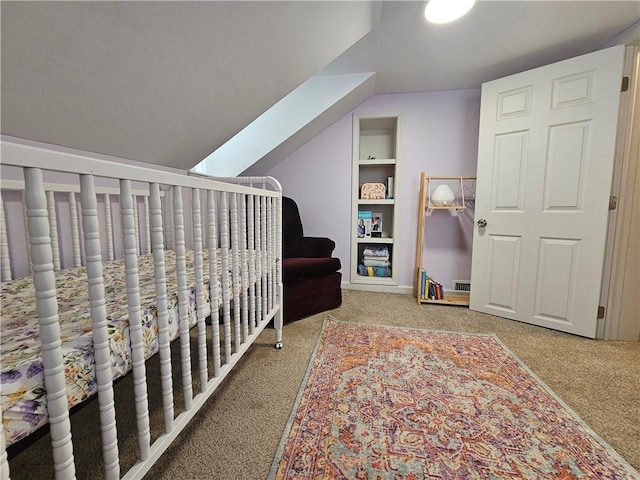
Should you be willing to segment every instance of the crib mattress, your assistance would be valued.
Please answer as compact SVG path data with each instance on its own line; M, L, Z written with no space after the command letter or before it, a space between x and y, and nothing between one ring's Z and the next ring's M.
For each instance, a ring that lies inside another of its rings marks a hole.
M31 277L1 283L2 312L0 323L2 421L7 445L13 444L47 423L46 396L33 288ZM85 267L79 267L55 272L68 402L70 408L96 394L97 390ZM109 339L113 376L114 380L126 374L132 367L129 320L126 293L124 261L120 259L104 264L103 271ZM140 311L145 359L159 351L157 315L153 277L154 270L153 255L139 256ZM170 340L179 336L178 298L175 255L173 251L165 251L165 261ZM195 274L193 267L193 251L187 253L189 297L188 315L190 328L196 321ZM209 282L205 281L204 295L206 308L205 315L209 314ZM208 257L204 252L204 277L208 278ZM249 281L244 281L240 288L247 288ZM218 271L221 270L221 260L218 254ZM256 274L260 276L258 256Z

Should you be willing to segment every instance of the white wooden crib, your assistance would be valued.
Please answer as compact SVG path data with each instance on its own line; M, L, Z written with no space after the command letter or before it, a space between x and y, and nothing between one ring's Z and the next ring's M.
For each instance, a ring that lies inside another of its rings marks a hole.
M75 479L74 447L70 424L70 409L97 394L105 479L142 478L195 415L269 322L274 321L275 347L282 348L281 191L278 181L269 177L214 179L159 171L58 152L10 142L2 142L2 187L4 204L0 204L0 254L2 282L2 431L0 435L0 477L10 478L11 463L5 449L47 424L49 430L56 479ZM128 374L133 376L138 453L136 464L125 473L121 467L117 440L118 418L114 404L114 381ZM151 439L148 391L150 382L161 383L163 433ZM179 369L181 376L181 412L176 411L171 369ZM147 377L146 361L157 354L160 362L160 378ZM179 365L173 365L170 347L174 338L179 344ZM80 386L70 378L87 380ZM194 375L200 388L194 392ZM28 386L18 383L29 378Z

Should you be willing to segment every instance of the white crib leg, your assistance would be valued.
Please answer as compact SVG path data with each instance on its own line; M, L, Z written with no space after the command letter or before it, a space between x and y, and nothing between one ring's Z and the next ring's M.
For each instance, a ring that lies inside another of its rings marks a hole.
M228 192L221 192L221 208L220 229L221 253L221 278L223 310L223 320L224 342L225 364L231 363L231 336L230 313L230 301L229 294L230 290L229 281L229 234L228 211Z
M284 308L282 269L283 254L282 247L282 198L280 197L275 200L276 204L276 209L275 213L276 221L275 231L276 245L275 251L276 259L276 273L277 293L277 304L279 308L274 319L274 325L276 340L275 347L278 349L282 348L282 335Z
M40 169L32 168L24 168L25 188L25 205L30 244L31 262L33 269L33 278L36 289L36 304L44 372L45 387L47 392L47 408L49 416L50 432L57 479L75 479L75 469L66 391L66 386L61 345L57 298L48 215L47 201L42 180L42 173Z
M165 433L170 433L173 429L174 406L173 401L173 391L171 367L171 357L169 335L169 318L167 302L167 298L163 220L163 215L159 184L154 183L150 185L150 206L152 247L154 262L154 277L157 311L158 335L161 383L163 402Z
M174 185L173 190L174 223L175 233L176 275L177 275L179 327L180 336L181 358L181 367L185 410L190 410L192 406L193 393L192 388L190 346L188 299L188 294L186 260L183 201L182 196L182 188Z
M234 353L238 353L242 342L241 336L240 313L240 290L239 286L240 278L238 259L239 259L238 242L238 222L237 193L231 193L231 221L232 273L233 306L234 342Z
M136 234L135 227L135 217L133 213L136 204L132 201L131 184L130 180L120 180L120 202L125 270L132 356L134 393L137 423L138 441L140 453L140 459L144 461L149 458L151 437L150 433L147 386L143 338L140 309L140 289L138 271L138 261L135 238Z
M103 456L105 464L105 478L119 479L120 474L112 378L110 350L103 276L102 253L99 231L98 208L93 175L80 175L82 219L83 224L90 311L92 322L92 330L96 375L98 387L98 399L100 407L100 418L103 448Z
M215 191L207 190L207 212L208 234L209 268L210 295L211 311L212 341L213 364L214 368L214 377L218 377L220 373L221 362L220 355L219 307L219 295L220 291L218 266L217 263L217 225L216 210Z
M205 313L203 259L201 215L200 189L192 189L191 193L192 197L192 212L193 234L195 281L196 309L197 325L198 352L200 383L200 391L205 393L208 379Z

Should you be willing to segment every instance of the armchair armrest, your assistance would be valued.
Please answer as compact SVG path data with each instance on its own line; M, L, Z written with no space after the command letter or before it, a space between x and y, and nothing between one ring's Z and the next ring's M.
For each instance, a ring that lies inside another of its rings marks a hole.
M335 242L329 238L319 237L299 237L297 245L299 254L303 257L317 258L320 257L331 257L332 253L335 248Z

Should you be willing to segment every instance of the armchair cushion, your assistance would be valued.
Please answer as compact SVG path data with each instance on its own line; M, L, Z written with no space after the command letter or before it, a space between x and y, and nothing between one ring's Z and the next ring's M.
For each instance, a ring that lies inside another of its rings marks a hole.
M295 257L297 258L287 258L283 260L283 282L286 284L300 279L316 277L332 274L340 270L341 266L340 259L331 257L313 258Z
M332 253L335 248L335 242L329 238L319 237L299 237L297 244L297 252L299 257L308 257L312 258L323 257L331 257Z

